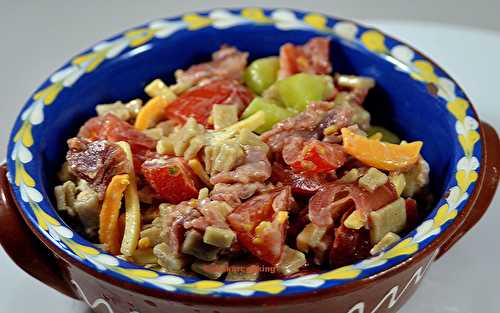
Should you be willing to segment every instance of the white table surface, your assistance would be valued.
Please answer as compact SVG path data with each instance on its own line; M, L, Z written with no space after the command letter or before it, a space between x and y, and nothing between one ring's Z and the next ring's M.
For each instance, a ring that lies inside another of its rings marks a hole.
M500 248L498 230L500 226L500 199L498 193L485 218L472 230L450 251L432 267L415 295L399 312L404 313L492 313L499 312L497 300L500 295L498 284L500 277ZM467 92L482 117L500 130L499 98L498 93L500 86L500 63L497 59L500 55L500 33L471 28L432 23L379 20L370 19L364 21L400 38L417 47L442 65L461 85ZM15 312L65 313L72 312L80 313L89 312L85 305L62 295L45 286L23 272L13 264L2 249L0 249L0 313ZM0 123L4 131L12 122L12 110L19 110L0 104ZM45 76L30 78L30 89L20 88L15 90L26 90L24 95L15 95L16 100L28 98L30 92L49 72ZM12 73L10 84L23 84L22 76L31 74L27 73ZM4 148L7 134L4 132L0 139L0 160L5 152ZM62 63L60 59L55 64L51 58L46 63L54 67ZM76 50L64 52L68 56L75 54ZM98 39L107 36L99 34Z

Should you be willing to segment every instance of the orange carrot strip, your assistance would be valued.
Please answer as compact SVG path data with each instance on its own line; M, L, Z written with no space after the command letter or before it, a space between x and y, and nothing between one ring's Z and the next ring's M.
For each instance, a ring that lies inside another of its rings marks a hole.
M420 153L423 143L420 141L416 141L411 143L399 144L394 144L383 142L365 137L357 134L346 128L342 128L341 130L343 141L343 145L345 152L366 164L382 170L395 171L404 170L416 163L420 157Z
M121 201L123 194L129 183L129 178L128 174L120 174L113 177L110 183L107 187L102 207L99 218L100 218L99 238L100 242L106 245L106 249L113 254L120 254L120 238L118 223L119 214L121 206Z

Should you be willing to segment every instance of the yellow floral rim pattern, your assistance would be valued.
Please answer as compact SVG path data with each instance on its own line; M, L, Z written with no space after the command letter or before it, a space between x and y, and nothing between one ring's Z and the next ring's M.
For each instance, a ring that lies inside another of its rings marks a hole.
M214 10L205 14L187 14L178 19L154 21L144 26L126 32L110 40L99 43L89 51L72 59L70 63L51 76L47 85L33 95L31 102L21 115L21 123L14 136L10 156L14 170L10 170L11 182L16 185L22 200L30 206L39 229L57 246L84 263L115 276L164 290L202 294L222 294L238 296L250 296L256 294L277 294L293 292L302 292L308 289L329 286L370 275L391 261L396 262L398 257L409 257L442 231L444 226L457 216L459 206L469 197L468 190L478 178L479 162L473 151L480 138L477 121L468 113L470 105L452 81L444 75L439 75L435 67L410 48L384 36L380 31L367 29L350 22L334 20L323 15L314 13L304 14L282 9L267 11L257 8L246 8L241 10ZM448 195L436 212L407 237L379 255L356 264L319 274L308 275L293 279L252 282L225 282L195 279L165 274L133 265L101 251L87 242L77 242L73 232L41 208L43 197L36 182L25 166L34 159L30 149L34 143L32 129L44 121L43 108L52 104L63 90L72 86L81 76L93 71L102 63L119 55L126 49L140 46L152 40L166 38L180 30L195 30L210 27L222 29L243 24L270 25L284 30L293 29L311 30L332 35L345 40L356 42L372 52L383 55L399 69L408 73L412 78L434 86L438 96L446 101L446 107L456 119L456 129L458 140L465 155L457 162L455 175L456 185L449 189Z

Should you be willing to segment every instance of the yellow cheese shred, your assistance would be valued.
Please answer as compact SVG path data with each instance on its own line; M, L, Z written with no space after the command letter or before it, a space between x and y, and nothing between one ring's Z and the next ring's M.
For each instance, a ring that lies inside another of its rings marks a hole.
M129 171L129 183L125 192L125 228L120 250L123 255L128 256L132 256L136 250L140 234L141 219L140 202L137 190L137 186L130 146L127 142L122 141L117 143L123 150L127 156Z
M134 125L135 128L139 130L144 130L154 126L157 123L163 118L165 109L171 101L161 96L156 96L148 101L141 109L137 115Z

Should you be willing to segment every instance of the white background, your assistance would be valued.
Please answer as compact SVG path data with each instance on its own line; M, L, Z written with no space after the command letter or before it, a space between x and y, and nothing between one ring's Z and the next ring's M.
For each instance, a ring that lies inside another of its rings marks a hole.
M0 132L0 159L4 159L9 130L20 107L38 85L54 70L76 53L98 41L120 31L156 18L176 15L184 12L215 7L228 7L228 1L140 1L127 3L120 1L36 1L0 1ZM327 1L257 1L249 2L231 1L232 7L255 5L271 7L292 7L356 19L377 27L415 46L438 62L461 84L477 108L481 117L500 130L499 98L500 74L500 1L408 1L404 0L384 1ZM498 242L500 225L500 198L498 194L490 209L480 223L461 240L455 247L433 266L416 294L400 312L405 313L498 313L500 244ZM88 312L85 305L61 295L33 279L16 267L0 248L0 313L15 312L65 313L72 312Z

